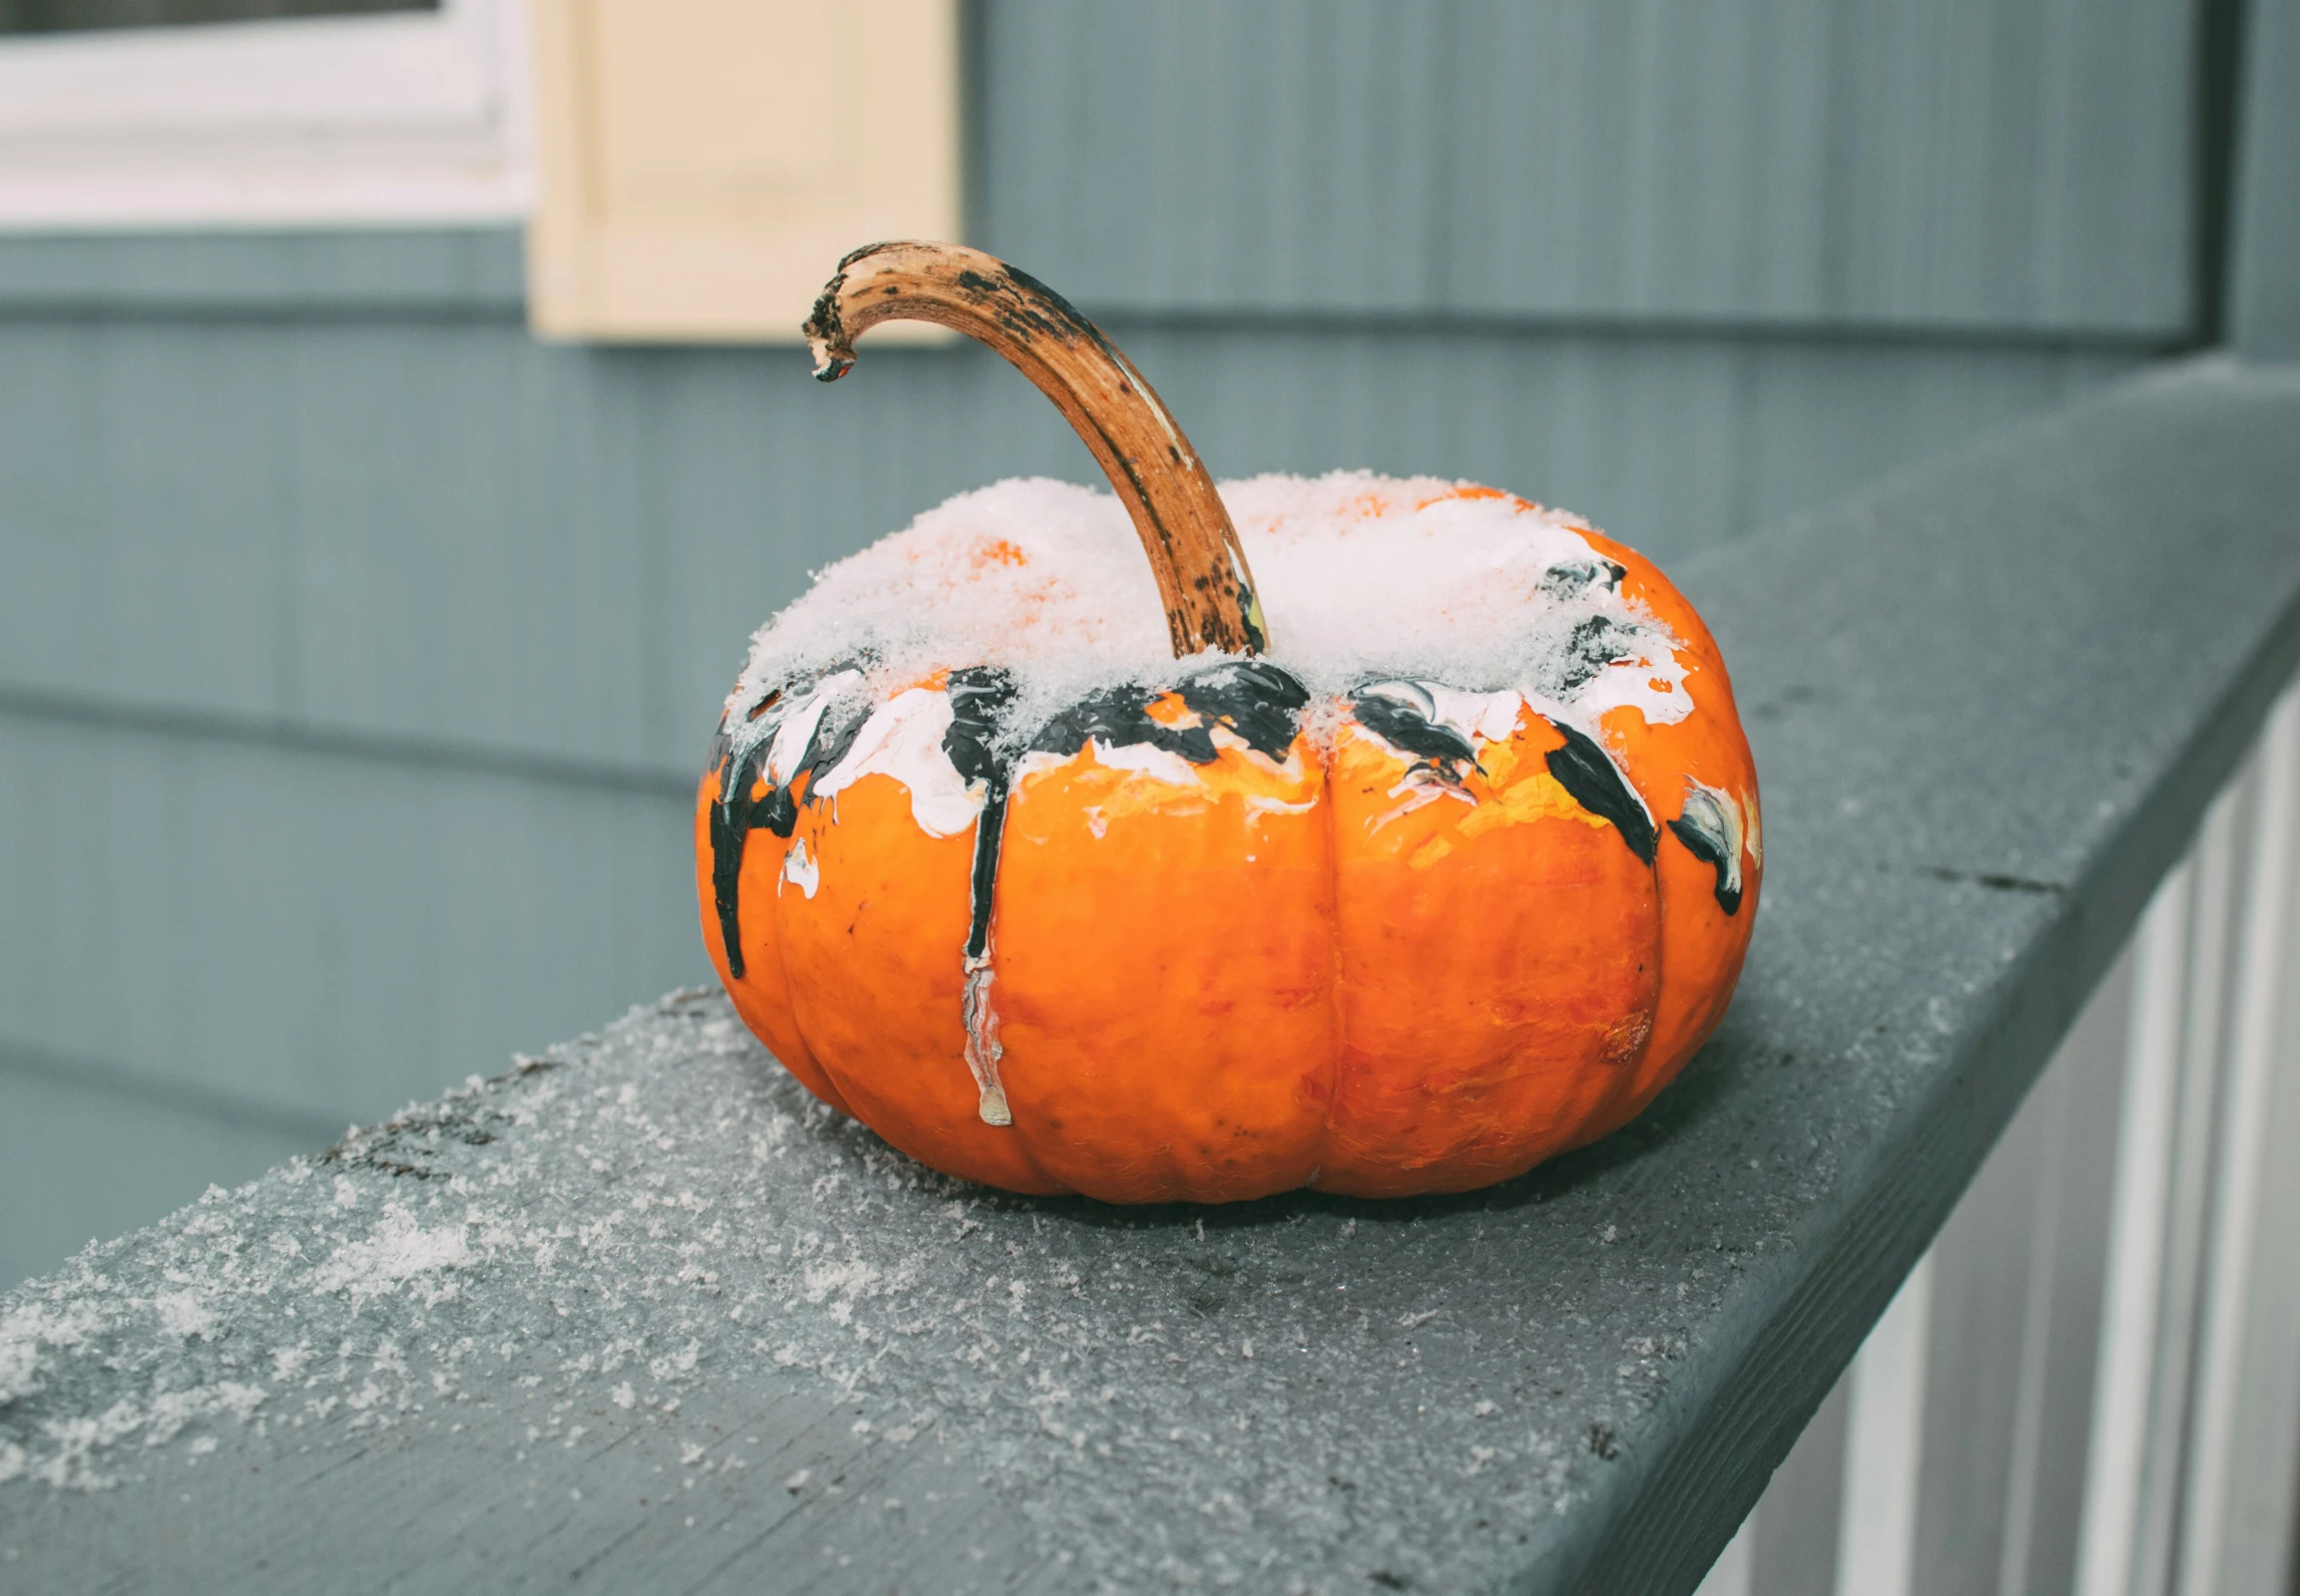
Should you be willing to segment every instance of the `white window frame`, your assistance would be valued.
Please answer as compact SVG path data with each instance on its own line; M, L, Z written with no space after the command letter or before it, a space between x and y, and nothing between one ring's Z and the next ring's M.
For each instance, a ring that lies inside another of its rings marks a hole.
M37 232L450 225L521 221L531 211L536 187L524 0L443 0L440 11L20 36L0 40L0 232Z

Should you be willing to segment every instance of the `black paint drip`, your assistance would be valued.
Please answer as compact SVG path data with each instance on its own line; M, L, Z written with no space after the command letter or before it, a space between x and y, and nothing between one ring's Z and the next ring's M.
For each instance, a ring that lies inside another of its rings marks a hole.
M1476 769L1473 746L1465 734L1436 718L1436 703L1419 683L1381 683L1390 693L1363 687L1352 695L1352 711L1359 723L1417 762L1410 770L1428 771L1451 788L1461 790L1468 769ZM1549 722L1566 742L1546 756L1548 772L1584 809L1613 824L1633 853L1648 866L1654 862L1657 837L1652 818L1624 777L1598 744L1576 729L1553 720ZM1400 688L1414 693L1413 701L1392 695Z
M1607 588L1617 590L1627 573L1625 568L1613 560L1564 561L1547 569L1538 583L1541 593L1556 599L1578 598L1589 586L1600 583Z
M759 820L766 799L753 800L749 791L752 781L738 778L733 769L733 743L723 729L713 740L709 762L719 770L720 798L710 805L708 820L715 908L730 972L739 979L745 974L746 966L740 938L739 890L744 838Z
M1635 855L1648 866L1654 862L1658 835L1648 811L1615 765L1598 744L1575 728L1553 721L1549 724L1565 739L1564 746L1546 754L1548 772L1584 809L1612 823Z
M1715 896L1728 917L1736 914L1743 896L1738 840L1719 798L1706 789L1695 788L1688 796L1680 816L1667 822L1669 828L1697 858L1713 867L1716 873Z
M1100 691L1052 718L1031 740L1030 751L1072 756L1093 739L1110 747L1149 746L1175 754L1197 767L1212 763L1220 752L1212 739L1215 725L1225 727L1255 751L1274 761L1284 761L1297 735L1299 715L1310 699L1307 690L1291 675L1263 660L1222 663L1185 679L1174 690L1200 723L1194 726L1170 726L1151 717L1147 711L1167 690L1128 685Z
M1634 660L1640 655L1641 628L1599 613L1577 622L1564 647L1564 673L1560 680L1560 693L1567 699L1611 664Z
M1221 723L1256 752L1275 762L1284 762L1298 734L1300 713L1310 701L1306 688L1290 674L1260 659L1220 664L1184 680L1178 689L1186 707L1204 718Z
M1076 754L1091 739L1110 747L1150 746L1178 755L1196 766L1210 763L1216 754L1208 727L1173 727L1150 718L1148 708L1163 692L1129 684L1098 691L1052 717L1031 739L1029 750L1066 756Z
M1352 695L1352 711L1358 722L1396 749L1414 758L1414 770L1428 771L1449 787L1460 789L1470 769L1477 769L1474 748L1465 734L1436 718L1436 703L1415 683L1381 684L1414 692L1417 702L1409 702L1391 694L1363 687Z
M947 688L953 719L941 742L944 753L965 784L984 783L985 800L977 822L970 876L970 921L964 952L969 961L986 957L995 882L1009 783L1008 765L999 759L993 744L1000 714L1016 693L1008 673L994 667L972 667L950 672Z
M749 756L738 764L731 730L724 723L711 746L710 763L719 769L720 797L709 815L714 901L730 972L739 979L747 972L740 931L740 884L745 845L751 830L762 825L783 839L792 836L800 808L822 774L846 756L868 717L869 701L859 687L825 708L790 780L778 788L769 777L767 764L776 733L796 710L808 704L819 683L853 666L844 666L806 683L771 694L748 724L758 730ZM766 780L766 790L754 798L751 789Z

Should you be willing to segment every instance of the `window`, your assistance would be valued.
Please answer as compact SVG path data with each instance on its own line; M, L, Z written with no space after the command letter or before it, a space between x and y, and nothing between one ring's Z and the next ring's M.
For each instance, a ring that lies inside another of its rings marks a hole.
M394 11L435 11L439 0L0 0L0 34L67 32L104 29L173 26L212 22L260 20Z
M428 6L373 0L0 0L0 229L31 230L402 224L523 219L533 192L523 0L441 0Z

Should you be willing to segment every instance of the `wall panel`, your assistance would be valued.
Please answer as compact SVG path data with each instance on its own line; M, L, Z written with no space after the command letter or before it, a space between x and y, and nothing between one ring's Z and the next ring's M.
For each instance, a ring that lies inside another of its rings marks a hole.
M239 353L210 329L120 323L68 332L35 323L0 323L0 525L5 527L7 580L0 583L0 672L11 682L74 687L133 699L182 700L258 714L277 710L293 524L285 464L291 452L290 408L277 382L277 361Z
M31 1274L52 1270L84 1245L151 1223L200 1195L211 1184L236 1185L295 1153L315 1151L321 1144L270 1126L225 1123L207 1115L111 1091L86 1089L50 1078L13 1072L0 1051L0 1290Z
M28 378L0 387L0 688L223 713L292 725L683 773L698 759L750 631L804 588L808 574L953 493L1021 472L1096 480L1090 460L1045 400L1000 361L977 348L871 350L843 384L813 384L795 351L544 348L499 321L62 319L0 322L0 365ZM1494 328L1187 326L1118 320L1111 326L1223 475L1360 467L1477 477L1573 508L1666 562L1826 501L1890 468L1954 445L2128 368L2134 356L2111 350L1552 333Z
M327 1118L371 1117L475 1074L502 1070L512 1050L587 1030L629 1004L710 976L695 923L688 800L672 787L656 795L263 748L256 744L88 727L0 713L0 1044L101 1061L168 1082Z
M1689 7L1670 0L1424 0L1400 6L1369 0L1177 0L1112 8L1080 0L990 0L982 9L982 187L975 233L1093 309L1447 311L1565 316L1926 324L2179 335L2192 324L2189 240L2195 15L2187 0L1753 0Z

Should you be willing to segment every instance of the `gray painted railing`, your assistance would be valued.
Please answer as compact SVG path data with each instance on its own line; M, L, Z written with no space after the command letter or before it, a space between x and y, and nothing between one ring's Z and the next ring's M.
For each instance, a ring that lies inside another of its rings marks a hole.
M2235 835L2272 850L2293 778L2287 723L2216 809L2300 655L2300 376L2207 361L2145 381L1684 571L1732 664L1765 784L1769 885L1747 974L1720 1037L1639 1123L1518 1183L1453 1200L1383 1204L1300 1197L1221 1210L1133 1212L1001 1198L930 1178L799 1096L710 994L681 996L81 1258L0 1300L0 1564L26 1588L446 1589L502 1585L672 1589L1042 1590L1238 1581L1257 1589L1690 1590L1813 1418L1867 1337L1841 1421L1843 1565L1931 1589L1937 1400L1996 1418L1967 1347L2002 1342L1996 1307L2020 1300L2011 1448L1971 1501L2024 1479L2029 1502L1971 1553L1995 1569L2039 1566L2051 1418L2074 1402L2158 1466L2161 1415L2185 1426L2175 1523L2084 1534L2085 1593L2157 1589L2110 1573L2198 1555L2196 1530L2240 1506L2213 1436L2274 1419L2246 1381L2260 1301L2236 1289L2284 1240L2193 1221L2200 1181L2222 1221L2268 1185L2290 1082L2259 1062L2272 963L2246 964L2224 998L2163 949L2198 928L2270 913L2265 888L2225 896ZM2033 1237L2045 1191L2074 1193L2070 1236L2104 1229L2113 1331L2083 1379L2026 1380L2063 1340L2027 1309L2083 1290L2026 1264L2010 1299L1969 1238L2021 1211ZM2152 1168L2165 1197L2099 1199L2100 1004L2057 1071L2038 1074L2202 822L2205 840L2146 921L2124 1102L2188 1092L2196 1112L2122 1112L2120 1195ZM2116 1500L2133 1454L2109 1448L2078 1502ZM2197 1316L2155 1289L2177 1257L2206 1284ZM1810 1454L1775 1479L1831 1477Z

